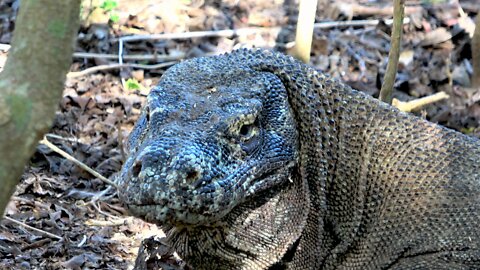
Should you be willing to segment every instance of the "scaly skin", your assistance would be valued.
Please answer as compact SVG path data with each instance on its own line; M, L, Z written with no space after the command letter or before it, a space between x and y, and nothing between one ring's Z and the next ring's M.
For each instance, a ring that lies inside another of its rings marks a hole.
M226 55L188 60L169 69L149 95L141 117L131 134L128 147L129 155L118 180L121 187L121 198L133 214L160 225L167 231L168 240L187 263L198 269L480 269L480 145L479 141L399 111L322 74L290 57L264 50L239 50Z

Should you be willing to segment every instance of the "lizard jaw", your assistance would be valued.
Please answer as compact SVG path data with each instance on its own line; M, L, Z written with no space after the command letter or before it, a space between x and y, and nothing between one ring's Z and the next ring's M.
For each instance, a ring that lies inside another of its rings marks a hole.
M213 180L211 184L194 189L178 193L173 188L166 188L171 192L166 194L161 198L157 198L151 201L136 202L126 201L129 211L134 215L142 218L150 222L158 224L162 226L185 227L191 227L206 226L215 227L222 223L221 221L233 208L264 191L275 187L293 179L290 178L295 162L290 162L286 164L283 162L269 165L276 165L274 169L267 170L262 168L251 168L245 170L251 172L256 171L256 173L235 179L232 177L220 180ZM218 182L227 183L221 185ZM209 199L212 203L206 203Z

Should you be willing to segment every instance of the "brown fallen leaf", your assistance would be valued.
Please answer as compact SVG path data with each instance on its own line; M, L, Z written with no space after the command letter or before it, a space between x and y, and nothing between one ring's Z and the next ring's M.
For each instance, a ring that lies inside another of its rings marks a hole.
M452 34L445 28L444 27L440 27L428 33L427 33L424 38L419 45L424 46L432 46L449 40L452 38Z

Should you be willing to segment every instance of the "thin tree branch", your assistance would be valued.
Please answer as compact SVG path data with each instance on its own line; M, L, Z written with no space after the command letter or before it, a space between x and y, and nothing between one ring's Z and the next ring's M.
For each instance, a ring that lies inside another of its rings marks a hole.
M119 64L101 65L92 67L81 71L75 72L71 72L67 74L67 78L75 78L83 76L100 71L116 69L128 67L136 68L141 69L158 69L176 64L179 61L169 61L171 62L166 62L153 65L134 64L132 63Z
M4 219L21 226L33 231L40 233L42 235L48 236L48 237L57 239L58 240L62 240L63 238L59 236L49 232L36 228L22 222L16 220L7 216L4 216Z
M388 62L386 71L383 83L381 89L379 99L391 105L392 99L393 86L394 84L397 70L400 52L401 41L402 31L403 25L402 24L404 13L404 0L394 0L394 16L393 20L392 31L391 46L388 58Z
M472 86L477 88L480 87L480 15L477 14L476 23L474 34L472 38L472 48L471 46L472 56L473 73L472 80Z
M442 91L437 93L417 99L406 102L404 102L394 98L392 101L392 105L402 111L409 112L417 110L425 106L438 101L449 98L449 95Z
M298 20L297 24L295 41L296 43L293 54L295 57L305 63L309 63L310 59L311 47L313 35L315 16L317 8L317 0L300 0Z
M87 165L76 159L72 156L59 148L51 143L45 137L39 142L45 145L55 152L59 154L68 160L72 161L74 163L94 176L98 178L104 182L118 189L118 186L113 182L100 174L89 167Z
M155 61L159 62L179 60L185 58L186 54L182 52L180 52L173 55L127 55L123 56L123 60L142 61L146 60L149 61ZM115 54L106 54L90 53L78 52L73 54L73 57L77 58L81 58L92 59L96 58L118 60L119 56Z

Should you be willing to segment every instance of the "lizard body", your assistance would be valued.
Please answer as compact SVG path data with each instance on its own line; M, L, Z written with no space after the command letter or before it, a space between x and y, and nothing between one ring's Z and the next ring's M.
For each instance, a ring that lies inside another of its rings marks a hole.
M163 226L167 233L168 240L186 262L196 269L480 269L480 141L407 114L357 91L285 55L265 50L238 50L226 55L188 60L170 68L150 94L142 114L130 137L128 145L129 156L120 174L121 197L133 214Z

